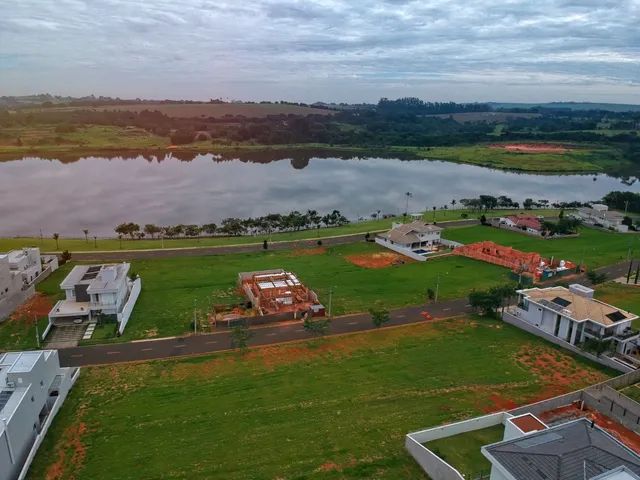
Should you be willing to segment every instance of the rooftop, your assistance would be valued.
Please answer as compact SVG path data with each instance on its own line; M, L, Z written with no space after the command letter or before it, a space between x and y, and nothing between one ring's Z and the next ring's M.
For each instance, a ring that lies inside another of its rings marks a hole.
M88 285L87 291L90 293L95 293L99 291L117 290L128 273L130 267L130 263L122 263L118 264L90 265L79 265L74 267L60 285L61 289L73 288L78 284L84 284Z
M524 215L513 215L506 217L510 220L517 226L522 226L530 228L536 230L542 229L541 222L537 217Z
M590 320L606 327L613 325L620 321L639 318L635 314L622 310L601 301L583 296L563 287L557 286L556 287L527 289L518 291L528 299L547 308L558 312L577 321L583 321Z
M442 228L435 225L429 224L419 220L417 220L410 223L397 226L381 236L397 243L414 243L419 241L418 234L434 233L442 231Z
M51 317L64 316L79 315L83 316L88 314L90 310L90 306L89 302L79 302L64 300L60 300L55 304L50 313Z
M640 474L640 457L604 431L587 420L581 419L521 437L493 444L483 448L483 452L494 464L498 464L516 480L580 480L589 479L622 466L627 468L636 474Z
M509 421L519 428L522 432L527 433L543 430L547 428L547 426L530 413L525 414L520 416L510 418Z

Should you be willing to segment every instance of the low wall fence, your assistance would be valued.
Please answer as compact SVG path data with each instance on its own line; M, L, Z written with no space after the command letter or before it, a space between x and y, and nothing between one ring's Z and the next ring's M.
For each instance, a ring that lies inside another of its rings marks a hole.
M35 286L32 284L25 289L21 290L6 298L0 301L0 323L10 316L20 305L32 297L35 293Z
M624 373L633 371L632 368L605 356L597 356L587 352L579 348L548 333L543 331L532 325L505 311L503 315L503 321L544 339L572 352L604 366L618 371Z
M439 480L464 480L465 478L459 471L422 444L435 440L460 434L490 427L504 423L505 419L508 415L503 412L498 412L493 414L483 416L447 425L435 427L428 429L407 434L405 438L405 447L413 457L430 477Z
M129 294L127 301L124 306L122 312L117 315L118 325L118 333L122 334L128 322L136 302L138 298L141 291L141 281L140 276L133 281L133 285Z
M215 327L219 329L224 329L233 328L239 326L247 326L247 327L293 320L302 318L302 314L295 315L297 314L294 312L284 312L280 313L262 315L239 317L232 318L225 320L216 320Z

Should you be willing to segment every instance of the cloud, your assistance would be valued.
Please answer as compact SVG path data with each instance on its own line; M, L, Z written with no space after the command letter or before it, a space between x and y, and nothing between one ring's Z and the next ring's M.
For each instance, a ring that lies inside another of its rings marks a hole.
M315 0L261 0L241 2L230 0L64 0L53 2L25 0L0 4L0 59L11 59L1 65L0 87L7 95L46 91L63 94L97 94L137 97L279 99L353 101L374 101L381 96L410 95L449 100L609 100L637 102L640 92L640 0L541 0L533 2L523 0L450 2L445 0Z

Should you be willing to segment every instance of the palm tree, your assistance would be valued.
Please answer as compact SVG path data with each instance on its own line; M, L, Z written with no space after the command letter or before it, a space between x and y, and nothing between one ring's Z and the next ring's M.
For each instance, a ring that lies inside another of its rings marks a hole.
M56 250L59 250L59 242L58 244L59 237L59 233L54 233L53 236L54 241L55 239L56 245Z
M409 212L409 200L412 196L412 193L408 191L405 193L406 199L406 206L404 216L406 218Z
M87 244L88 242L88 235L89 231L88 229L84 229L82 230L85 236L85 240Z
M456 203L457 203L455 199L454 198L451 202L452 208L455 209L455 207Z

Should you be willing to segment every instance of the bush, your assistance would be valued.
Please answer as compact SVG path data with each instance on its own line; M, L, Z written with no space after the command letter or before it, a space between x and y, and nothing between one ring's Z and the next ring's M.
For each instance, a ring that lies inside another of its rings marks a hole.
M318 239L320 240L317 240L317 246L322 246L323 244L322 240Z
M69 261L70 261L72 257L71 253L67 250L64 250L61 255L59 260L59 264L62 265L63 265Z

